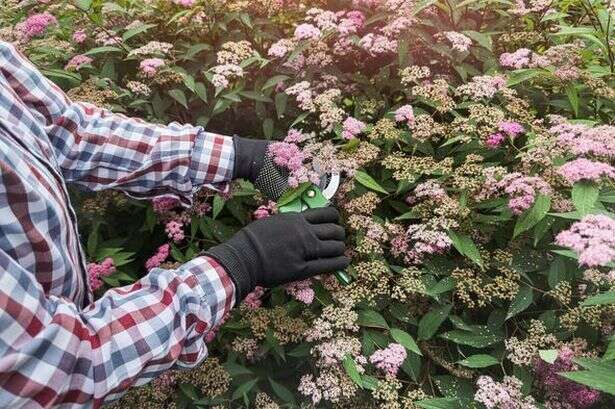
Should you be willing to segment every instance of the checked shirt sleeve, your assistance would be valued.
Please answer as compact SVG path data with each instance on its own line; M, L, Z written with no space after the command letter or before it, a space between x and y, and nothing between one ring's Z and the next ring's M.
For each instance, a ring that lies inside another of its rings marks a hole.
M121 190L136 198L148 198L163 195L175 195L186 204L190 202L193 192L204 184L219 185L232 179L234 160L233 138L205 131L202 127L172 123L168 125L159 125L132 118L84 103L71 101L60 89L45 77L11 45L0 43L2 72L17 95L44 126L58 163L66 180L80 184L92 190L99 190L113 188Z
M193 367L207 355L204 337L215 325L219 324L234 302L234 287L229 277L213 259L200 257L174 270L154 269L145 277L131 286L111 290L83 311L70 302L56 297L46 297L31 273L25 270L7 254L0 249L0 328L0 403L0 407L100 407L103 402L117 398L130 386L144 384L171 367Z

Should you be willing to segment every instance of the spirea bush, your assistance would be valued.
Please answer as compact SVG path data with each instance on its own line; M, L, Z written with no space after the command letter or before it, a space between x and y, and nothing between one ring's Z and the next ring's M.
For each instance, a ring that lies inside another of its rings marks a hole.
M615 232L614 206L615 112L615 18L613 6L596 0L356 0L352 1L232 0L75 0L2 0L0 38L13 42L73 97L155 122L188 121L218 132L278 140L269 153L290 172L289 183L298 191L315 179L314 168L343 173L344 180L334 201L342 212L349 236L352 284L342 285L329 275L275 289L256 288L208 338L211 356L196 371L167 373L147 386L130 391L115 407L180 408L424 408L551 409L615 407ZM224 194L202 190L188 210L169 197L148 203L132 201L119 192L93 194L74 192L90 262L89 271L97 291L133 282L152 268L185 262L208 247L225 240L249 220L271 216L282 203L267 202L250 184L238 181Z

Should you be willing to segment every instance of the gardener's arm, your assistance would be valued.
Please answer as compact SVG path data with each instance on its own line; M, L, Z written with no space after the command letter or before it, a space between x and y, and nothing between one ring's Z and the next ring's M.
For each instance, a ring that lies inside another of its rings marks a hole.
M55 297L47 297L31 272L26 270L0 249L0 364L0 407L48 407L61 404L73 407L99 407L105 398L117 397L130 386L144 384L172 366L190 367L200 362L207 354L207 348L203 338L221 319L234 303L235 292L233 283L219 263L209 257L199 257L175 270L154 269L145 277L131 286L111 290L83 311L70 301Z
M49 407L65 403L66 407L99 406L104 401L117 397L131 386L145 383L175 365L189 367L198 363L208 354L203 336L215 326L236 302L257 286L270 287L345 268L349 261L344 255L344 230L337 224L339 215L334 208L323 208L300 213L277 215L253 223L241 230L227 242L211 249L207 256L200 257L173 270L155 269L134 285L111 290L83 311L69 300L46 296L32 273L26 270L4 251L0 250L0 380L0 407Z
M184 203L189 203L194 190L205 184L215 184L242 177L255 181L266 152L267 142L230 137L204 131L202 127L173 123L165 126L149 123L139 119L126 117L89 104L71 101L57 86L47 79L24 57L13 46L0 42L0 68L18 97L28 106L33 114L44 126L58 163L66 180L80 184L92 190L119 189L137 198L145 198L169 194L177 196Z

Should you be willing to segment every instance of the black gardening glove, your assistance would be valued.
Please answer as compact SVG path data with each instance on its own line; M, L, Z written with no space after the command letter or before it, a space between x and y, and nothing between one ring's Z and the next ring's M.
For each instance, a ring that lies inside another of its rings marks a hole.
M268 155L268 148L271 141L244 138L236 136L234 138L235 162L233 176L234 179L241 178L248 180L253 183L256 188L260 190L263 195L272 200L276 201L289 189L288 182L288 172L275 165L272 158Z
M345 234L344 229L338 224L339 214L334 207L311 209L301 213L293 213L279 214L253 222L235 234L229 241L209 249L205 254L217 260L232 278L237 288L237 301L241 300L257 286L273 287L294 281L301 280L323 273L332 272L346 268L350 262L349 258L344 256L345 246L344 242Z

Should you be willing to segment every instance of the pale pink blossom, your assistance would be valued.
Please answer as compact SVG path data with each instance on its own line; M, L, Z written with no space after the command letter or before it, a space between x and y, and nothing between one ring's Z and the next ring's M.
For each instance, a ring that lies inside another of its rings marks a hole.
M406 350L402 345L395 343L390 343L386 349L377 350L370 356L369 361L386 374L394 376L396 375L400 367L403 363L407 356Z
M287 293L297 300L305 304L310 304L314 301L315 293L311 286L312 283L310 279L305 279L307 280L296 281L285 285L284 287Z
M615 220L605 215L587 215L581 220L573 224L570 229L562 231L556 236L556 244L573 249L579 255L579 264L591 267L598 266L604 266L615 260Z
M165 66L164 60L157 58L148 58L140 62L140 69L145 76L150 78L155 76L160 68Z
M74 32L72 36L73 41L78 44L81 44L86 41L87 37L86 31L82 29Z
M47 12L43 12L45 13L34 14L28 17L21 23L17 24L16 28L26 40L30 40L33 37L39 36L45 32L50 26L58 24L56 17L51 14Z
M95 291L99 288L103 286L102 278L113 274L116 270L113 259L108 257L100 263L89 263L87 266L87 270L90 284L92 291Z
M167 222L165 227L165 231L170 239L171 239L175 242L180 242L185 238L185 234L183 230L183 223L179 221L175 220L170 220L172 221Z
M467 36L461 33L453 31L449 31L444 33L444 35L450 42L453 49L460 52L465 52L469 49L472 44L472 40Z
M356 136L360 134L366 129L367 125L363 122L352 117L348 117L343 124L342 137L348 140L355 138Z
M294 33L294 38L298 40L304 40L308 39L315 40L319 38L321 34L321 30L311 24L304 23L297 26Z
M578 158L559 167L558 172L568 182L572 184L581 180L597 182L604 178L611 179L615 179L615 168L611 165L603 162L593 161L583 158Z
M158 248L156 253L146 261L145 266L148 271L152 269L160 266L168 257L170 253L170 244L163 244Z
M408 126L412 126L415 121L414 111L412 105L404 105L400 107L395 111L395 122L405 122Z
M254 310L260 308L262 304L262 300L261 299L265 292L265 288L258 286L256 286L253 291L248 294L244 299L242 304L249 309Z

